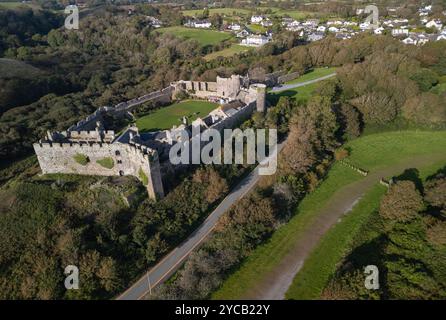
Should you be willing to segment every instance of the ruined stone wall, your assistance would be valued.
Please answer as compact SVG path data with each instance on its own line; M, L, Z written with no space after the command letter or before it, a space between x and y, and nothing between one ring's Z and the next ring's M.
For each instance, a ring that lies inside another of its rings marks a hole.
M152 155L146 153L136 146L132 145L117 143L52 143L46 142L34 144L34 149L39 161L41 169L44 174L51 173L79 174L86 175L114 176L121 175L132 175L141 179L139 172L140 168L148 178L147 188L150 198L159 198L164 196L158 159L156 152ZM113 168L105 168L96 161L108 158L113 159L114 164ZM88 163L84 166L75 160L75 155L82 155L88 157Z
M291 72L293 73L286 74L278 77L277 81L281 84L295 79L299 77L300 75L300 73L298 72Z
M215 124L210 127L211 128L215 129L221 132L224 129L234 128L250 117L254 110L256 106L256 102L251 102L244 107L239 110L234 114L230 117L226 118Z
M186 81L182 80L173 84L174 90L174 96L181 91L185 91L194 96L200 98L205 99L211 96L217 96L217 82L210 82L190 81Z

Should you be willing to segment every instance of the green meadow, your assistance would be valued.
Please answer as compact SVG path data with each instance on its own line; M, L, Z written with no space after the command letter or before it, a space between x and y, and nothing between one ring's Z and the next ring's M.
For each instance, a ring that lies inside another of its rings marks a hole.
M215 45L220 43L233 37L230 33L211 30L205 29L198 29L176 26L172 26L174 27L169 27L157 29L158 32L163 33L169 33L182 38L186 39L190 39L198 41L202 46Z
M215 52L213 52L205 56L204 58L206 61L210 61L219 57L229 57L239 53L246 52L250 50L253 50L255 48L240 45L236 44L234 44L229 47L225 49Z

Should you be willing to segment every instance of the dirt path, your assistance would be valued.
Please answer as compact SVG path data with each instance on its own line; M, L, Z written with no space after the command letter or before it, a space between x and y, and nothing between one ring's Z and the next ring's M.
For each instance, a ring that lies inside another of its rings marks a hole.
M363 179L343 187L334 194L320 211L308 227L302 234L293 248L284 258L272 271L265 275L261 275L262 278L257 285L244 296L245 299L278 300L284 299L285 295L295 276L304 264L305 260L311 252L317 245L322 237L344 214L348 213L366 192L382 178L402 173L405 169L421 167L436 163L442 160L446 160L446 154L415 157L391 166L371 172Z

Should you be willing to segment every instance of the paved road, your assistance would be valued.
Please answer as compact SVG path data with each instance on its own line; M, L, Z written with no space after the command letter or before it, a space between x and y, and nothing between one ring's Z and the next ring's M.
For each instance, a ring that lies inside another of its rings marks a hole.
M313 80L311 80L304 82L292 84L286 84L279 86L273 87L270 92L278 92L296 88L308 85L314 83L331 78L332 77L336 76L336 73L333 73L326 76L321 77Z
M121 300L135 300L140 299L146 294L150 292L150 288L153 288L164 281L178 269L188 256L212 231L215 227L220 217L236 202L249 192L258 181L260 177L259 170L266 161L264 161L258 166L246 177L237 185L194 233L190 235L188 239L172 251L155 266L150 270L131 287L116 299ZM280 143L277 148L278 152L283 148L284 143Z

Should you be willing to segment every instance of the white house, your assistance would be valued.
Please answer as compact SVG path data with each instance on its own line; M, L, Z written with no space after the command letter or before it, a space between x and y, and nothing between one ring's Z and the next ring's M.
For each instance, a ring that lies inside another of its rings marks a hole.
M295 32L303 30L303 27L301 26L287 26L286 29L287 31L291 31Z
M368 30L372 28L371 24L367 22L363 22L365 23L361 23L359 26L360 29L364 31L364 30Z
M329 21L326 23L328 26L335 25L342 25L346 22L341 21L337 20L339 21Z
M343 40L351 39L351 35L347 33L337 33L335 36L335 38Z
M263 20L259 23L264 27L271 27L273 24L271 20L267 18Z
M317 31L320 32L325 32L327 28L325 27L327 26L320 25L322 26L318 26Z
M264 45L271 41L271 38L267 37L263 35L251 35L244 39L243 39L241 43L242 45L259 47Z
M344 24L346 26L357 26L358 24L357 22L349 21L345 21Z
M428 35L422 34L418 34L416 35L418 39L417 45L423 45L428 42L429 42L430 39Z
M429 28L434 28L438 30L441 30L443 25L441 24L443 23L439 20L432 20L427 23L426 22L426 27Z
M413 34L411 35L402 41L403 43L408 44L418 45L422 45L426 44L430 40L428 36L424 34Z
M325 35L324 33L318 32L314 32L308 35L308 41L315 42L313 41L318 41L324 39Z
M396 29L392 29L392 36L396 37L401 36L408 36L409 32L409 30L404 28L405 29L401 28L394 28Z
M213 25L208 21L194 21L188 20L184 25L188 27L199 28L209 28Z
M236 37L239 38L244 38L250 35L251 34L248 30L244 29L242 30L236 34Z
M158 19L156 17L150 16L146 16L146 18L148 21L150 26L154 27L155 28L160 28L162 26L162 22Z
M382 27L380 27L374 30L374 34L378 35L382 35L385 29Z
M318 26L319 22L319 20L315 19L309 19L302 23L302 25L303 25L307 27L311 27L316 28Z
M394 18L393 23L398 24L406 24L410 21L407 19L395 19Z
M401 41L407 45L416 45L417 41L416 37L410 36Z
M229 29L233 31L240 31L241 29L241 25L239 24L232 24L228 26L228 30Z
M290 27L296 27L300 26L300 22L296 20L291 21L287 26Z
M195 21L193 26L196 28L210 28L212 25L212 23L208 21Z
M442 34L444 33L441 34L436 37L436 41L445 40L446 40L446 34Z
M262 17L264 16L259 16L255 15L251 17L251 23L256 24L258 24L262 22L264 18Z
M328 28L329 33L330 32L334 32L333 33L339 32L339 28L332 26Z

